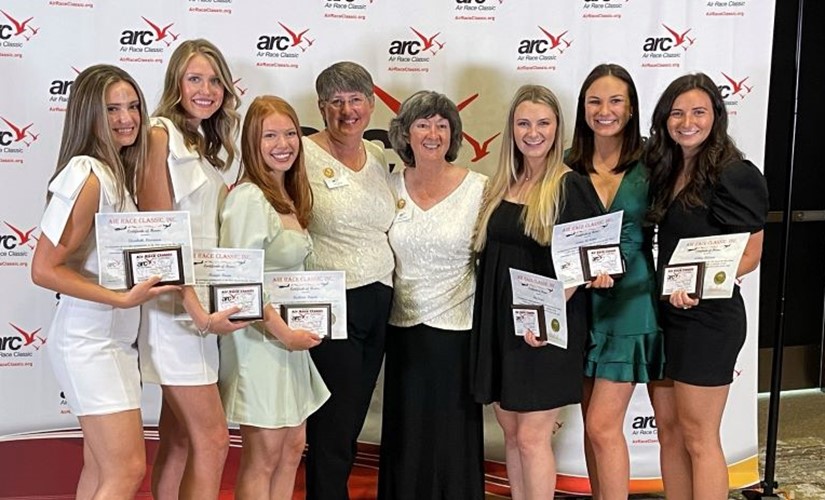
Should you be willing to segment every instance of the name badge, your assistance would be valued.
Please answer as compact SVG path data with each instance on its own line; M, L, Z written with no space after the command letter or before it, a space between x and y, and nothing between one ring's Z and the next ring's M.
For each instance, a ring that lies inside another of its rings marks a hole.
M338 177L327 178L323 180L329 189L334 189L350 185L348 181L343 175Z
M412 213L409 209L397 210L394 223L409 222L412 218Z

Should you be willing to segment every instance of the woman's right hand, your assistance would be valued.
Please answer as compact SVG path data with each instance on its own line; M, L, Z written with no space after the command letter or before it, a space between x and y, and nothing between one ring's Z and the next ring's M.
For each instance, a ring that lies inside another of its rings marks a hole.
M161 276L157 275L151 277L147 280L139 283L126 292L121 292L121 299L117 305L117 307L126 309L138 306L164 293L177 292L181 290L181 286L172 285L154 286L161 280Z
M288 333L286 333L279 340L286 346L289 351L307 350L320 344L322 340L322 337L310 331L301 329L288 329Z

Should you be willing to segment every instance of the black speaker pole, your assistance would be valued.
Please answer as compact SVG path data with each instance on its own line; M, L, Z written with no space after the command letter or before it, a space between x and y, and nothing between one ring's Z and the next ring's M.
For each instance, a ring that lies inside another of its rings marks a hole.
M775 480L777 436L779 418L785 323L785 307L788 265L788 250L792 217L793 174L794 170L798 101L800 78L804 0L799 0L797 22L795 61L795 77L789 165L787 171L784 213L782 222L783 234L780 250L781 273L779 286L780 294L778 298L772 361L771 385L768 416L766 444L765 475L761 484L762 492L747 491L743 494L750 499L781 499L773 490L778 486Z

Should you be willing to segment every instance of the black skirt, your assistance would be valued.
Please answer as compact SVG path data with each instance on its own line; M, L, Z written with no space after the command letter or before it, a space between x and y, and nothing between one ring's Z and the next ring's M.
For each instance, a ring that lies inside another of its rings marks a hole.
M460 499L484 499L482 407L472 400L469 390L469 331L447 331L423 325L407 328L389 327L387 332L378 498L383 500Z

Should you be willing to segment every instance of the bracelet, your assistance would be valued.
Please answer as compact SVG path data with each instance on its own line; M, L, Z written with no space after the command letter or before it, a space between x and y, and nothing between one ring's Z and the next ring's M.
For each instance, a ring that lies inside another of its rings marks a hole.
M204 328L202 329L196 327L198 334L203 337L209 333L209 330L211 326L212 320L211 313L208 317L208 320Z

